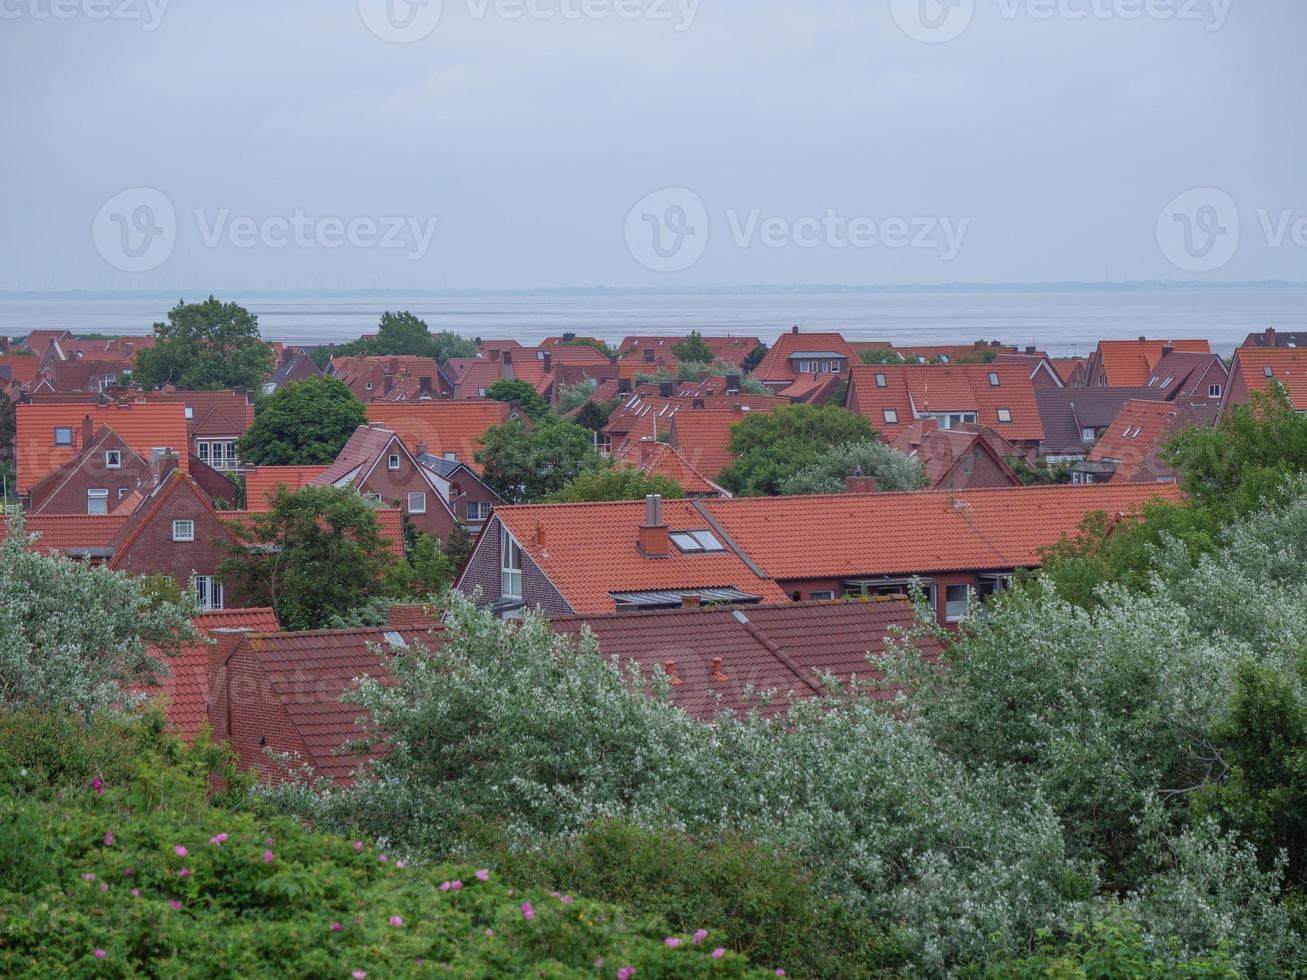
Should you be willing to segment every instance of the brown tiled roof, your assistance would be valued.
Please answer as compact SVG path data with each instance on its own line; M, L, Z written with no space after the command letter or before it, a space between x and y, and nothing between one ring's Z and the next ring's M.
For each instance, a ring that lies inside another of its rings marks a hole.
M968 425L947 430L943 429L933 420L917 422L903 431L892 445L896 449L919 460L923 465L927 486L937 486L952 470L959 461L967 457L975 450L988 454L1014 487L1021 484L1020 480L1006 461L1006 457L1021 455L1018 451L987 429Z
M1168 402L1130 400L1124 407L1086 458L1091 462L1112 460L1120 464L1112 477L1112 483L1123 483L1136 480L1153 453L1158 450L1164 440L1181 428L1196 424L1197 420L1189 407ZM1161 475L1171 475L1173 471L1166 466Z
M126 519L127 515L80 515L43 514L27 516L26 521L27 532L41 535L33 550L42 554L54 552L61 555L68 549L99 548L108 548Z
M680 485L686 494L692 496L698 495L729 496L728 492L705 477L674 447L669 444L645 440L627 442L622 451L613 457L620 463L640 469L649 474L665 477Z
M268 499L275 491L277 487L282 486L293 492L309 484L327 468L322 466L263 466L245 470L246 508L252 512L262 512L268 509Z
M1071 388L1036 390L1035 397L1045 435L1042 447L1043 453L1051 455L1074 455L1086 452L1091 444L1082 439L1084 428L1099 429L1108 425L1130 399L1162 400L1165 393L1155 389L1141 388Z
M229 390L209 391L172 390L145 393L142 397L150 403L179 403L189 409L191 417L187 421L188 436L192 439L209 436L230 437L242 437L253 423L255 416L253 405L246 394Z
M455 453L458 459L480 473L474 457L481 446L481 440L487 430L503 423L510 417L511 407L506 403L484 399L436 400L423 402L371 403L366 406L369 421L384 425L397 433L411 452L418 453L418 443L424 444L426 452L436 455Z
M788 361L792 353L811 352L830 352L849 358L851 364L858 361L857 354L840 333L802 333L788 332L781 335L755 370L754 374L757 379L765 383L770 382L791 381L797 376Z
M979 424L989 427L1009 441L1036 441L1044 438L1033 385L1023 365L857 365L851 371L848 408L866 416L873 427L891 442L919 416L929 413L975 413ZM1005 408L1010 414L1008 422L1001 421L1000 412ZM997 387L990 380L991 375L997 376ZM884 387L876 383L882 376L885 380Z
M1165 346L1180 352L1211 354L1210 343L1206 340L1102 340L1095 354L1098 370L1106 376L1108 387L1134 387L1145 386L1154 368L1163 355Z
M681 682L670 685L670 701L699 720L710 720L720 711L745 712L757 709L764 717L784 712L793 702L825 693L819 675L831 673L844 685L855 674L861 682L879 680L879 673L867 659L884 651L884 641L895 627L911 628L915 612L906 600L898 598L883 601L785 604L725 610L706 608L559 618L549 624L556 632L578 634L588 625L604 658L617 657L624 666L636 662L650 681L657 665ZM923 654L932 659L940 654L938 640L918 641ZM776 696L767 703L758 697L759 692L774 691Z

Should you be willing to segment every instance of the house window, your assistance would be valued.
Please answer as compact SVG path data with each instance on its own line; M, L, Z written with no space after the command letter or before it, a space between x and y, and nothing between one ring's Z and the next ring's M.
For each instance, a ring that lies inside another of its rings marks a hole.
M1096 430L1093 428L1082 428L1082 441L1087 442L1093 442L1097 437Z
M683 553L692 554L712 553L726 551L725 547L717 537L710 531L704 530L672 531L669 536L671 541Z
M1219 384L1209 385L1209 397L1214 398L1220 398L1222 394L1222 386Z
M408 512L411 514L422 514L426 513L426 496L425 492L410 492L408 495Z
M876 372L875 377L876 388L887 388L887 379L885 374Z
M184 415L185 419L189 421L194 419L194 411L192 406L186 405L188 406L184 406Z
M950 355L942 353L938 356L939 363L948 364L950 360Z
M833 601L835 597L835 593L832 591L822 591L820 592L814 592L810 593L810 601Z
M197 575L194 579L198 606L203 610L220 610L224 608L223 586L218 578L211 576L201 576Z
M467 519L472 522L480 522L489 518L493 506L491 502L485 501L467 501L466 508Z
M238 469L234 440L205 440L196 442L198 458L204 463L217 470L226 471Z
M121 468L121 455L120 450L106 450L104 455L105 465L107 469L116 469Z
M988 378L990 386L996 388L1001 386L1000 378L997 372L988 372Z
M369 382L365 384L365 390L368 391L372 391L373 389L373 384Z
M390 454L388 457L388 470L395 471L400 468L400 456L397 454Z
M1006 408L999 408L997 411L998 422L1007 424L1012 422L1012 415L1010 409Z
M72 427L61 427L54 428L54 442L56 446L73 446L73 431Z
M88 489L87 494L87 514L107 514L108 489Z
M969 587L965 585L949 585L946 590L946 621L951 623L961 621L966 615L969 603Z
M1264 377L1270 379L1274 377L1273 371L1272 367L1268 366L1264 368Z
M172 540L175 542L187 542L194 541L195 526L193 520L174 520L172 523Z
M118 490L118 499L120 500L128 494L128 489L124 487L120 487Z
M501 598L522 599L522 549L506 530L501 530Z
M898 423L898 415L896 410L892 409L883 410L884 423L893 425Z

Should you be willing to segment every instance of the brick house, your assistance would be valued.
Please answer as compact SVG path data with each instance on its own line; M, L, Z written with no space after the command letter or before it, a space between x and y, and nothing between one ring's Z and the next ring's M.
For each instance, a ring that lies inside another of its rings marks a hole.
M502 502L500 497L482 481L477 473L464 463L456 459L426 453L417 457L418 463L433 475L457 521L463 524L472 535L479 533L494 507Z
M1020 486L1021 481L1006 460L1021 454L990 430L980 426L963 424L951 429L941 429L937 420L929 419L915 423L902 432L893 444L894 448L917 459L923 464L927 486L936 489L957 489Z
M679 485L687 497L716 496L731 497L730 492L713 482L689 462L677 447L645 437L637 442L627 442L622 451L614 455L615 462L620 466L638 469L651 476L661 476Z
M1074 462L1081 460L1089 453L1127 403L1133 400L1164 401L1165 392L1155 388L1083 388L1067 387L1060 389L1041 389L1036 392L1036 402L1046 437L1040 447L1040 456L1049 463Z
M213 469L222 472L236 472L242 469L236 453L235 444L252 426L255 416L253 405L248 395L234 391L198 391L166 389L144 393L142 397L151 404L179 404L183 406L190 452Z
M1307 412L1307 349L1282 346L1270 347L1243 347L1235 351L1229 374L1229 382L1220 403L1220 413L1224 414L1231 406L1249 403L1252 393L1266 391L1277 385L1281 387L1294 407L1298 412Z
M28 513L33 514L111 514L129 502L127 498L153 481L152 461L142 457L111 428L103 427L94 435L85 431L92 423L88 417L83 419L82 451L31 487L28 497Z
M801 333L796 325L791 332L781 335L755 370L754 378L781 394L804 375L822 374L846 377L851 366L859 360L853 349L839 333Z
M272 374L262 386L263 393L269 396L294 381L306 380L322 376L322 372L303 347L291 347L281 350L277 364Z
M1086 370L1085 387L1144 387L1162 357L1173 352L1212 354L1208 340L1151 340L1141 337L1136 340L1102 340L1089 358Z
M1040 352L1033 347L1027 347L1023 353L1001 353L995 356L991 364L1021 364L1027 368L1033 386L1036 390L1048 388L1061 388L1065 386L1065 382L1046 353Z
M479 473L474 454L482 447L482 438L486 431L513 418L525 418L518 408L508 403L483 399L407 402L373 402L366 405L368 420L397 433L412 453L417 457L425 453L448 458L450 454Z
M1174 469L1161 458L1165 446L1174 435L1187 428L1202 424L1194 410L1186 405L1163 401L1132 400L1127 403L1087 457L1072 468L1072 482L1076 484L1099 483L1141 483L1171 481L1177 477Z

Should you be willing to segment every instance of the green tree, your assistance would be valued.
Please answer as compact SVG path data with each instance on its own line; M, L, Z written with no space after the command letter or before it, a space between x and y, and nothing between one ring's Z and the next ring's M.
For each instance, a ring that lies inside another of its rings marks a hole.
M573 422L548 414L532 427L518 419L511 419L502 425L489 429L483 438L483 448L477 452L476 458L483 468L482 478L504 501L515 504L538 501L569 483L584 471L603 467L604 460L593 449L593 432Z
M612 413L620 402L620 397L604 403L600 403L592 401L586 403L577 413L574 420L577 424L593 432L597 432L601 430L607 425Z
M873 441L875 434L866 418L836 406L789 405L770 412L748 413L732 431L730 447L735 462L721 473L721 482L734 493L742 495L774 495L780 493L782 484L798 472L819 461L822 455L835 446L848 443Z
M442 365L451 357L477 357L476 344L449 331L432 334L426 322L408 311L394 312L386 311L381 316L376 337L369 339L360 339L346 344L317 347L310 354L320 368L325 366L332 356L395 356L402 355L434 358Z
M683 488L677 483L669 478L635 468L618 466L584 472L560 489L546 496L543 502L554 503L573 503L641 500L652 494L660 495L665 499L680 499L685 496Z
M235 303L222 303L211 296L205 302L187 304L180 301L168 314L168 323L154 323L155 345L138 352L133 372L134 380L144 388L155 388L170 384L180 388L203 390L221 389L256 390L273 368L272 347L260 338L256 317Z
M681 362L711 363L714 359L714 355L710 347L704 342L700 333L695 329L682 341L671 347L671 353Z
M333 461L355 430L366 421L366 410L345 384L333 378L319 377L291 383L269 397L254 423L237 445L238 458L250 465L328 465Z
M88 717L97 711L122 708L127 686L151 679L159 664L146 653L151 644L166 652L198 637L188 621L195 608L189 591L183 598L152 593L149 580L131 578L104 568L40 554L39 539L34 546L21 521L13 521L0 544L0 706L31 705L60 712L75 711Z
M558 390L557 409L560 414L566 414L579 408L588 402L592 396L597 386L596 381L589 379L585 379L574 385L560 385Z
M891 365L904 363L904 359L891 348L876 348L874 349L864 349L859 352L859 358L863 365Z
M530 418L537 420L549 413L549 405L531 384L520 379L501 379L486 389L486 398L508 403L516 402Z
M230 524L240 542L230 546L221 571L224 580L238 584L251 605L271 605L285 628L296 630L323 629L334 615L357 607L391 591L396 558L381 533L376 511L354 488L312 486L292 492L280 486L271 500L269 510Z
M754 348L745 356L740 365L741 371L746 374L752 374L766 356L769 350L767 344L759 344Z
M12 458L16 433L16 410L13 402L5 391L0 390L0 459Z
M845 492L847 478L854 476L875 477L880 492L909 491L920 489L925 486L924 467L920 461L882 443L870 441L858 443L848 443L833 447L813 463L784 481L780 490L787 495L830 494Z

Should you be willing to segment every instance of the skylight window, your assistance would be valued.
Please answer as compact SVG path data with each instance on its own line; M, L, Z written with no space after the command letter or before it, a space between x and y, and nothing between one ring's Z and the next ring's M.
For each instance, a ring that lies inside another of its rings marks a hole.
M724 552L726 548L713 532L706 530L699 530L674 531L669 534L670 539L683 554L696 554Z
M887 388L887 379L885 374L881 373L875 373L875 379L876 387L881 388Z
M897 410L892 409L885 409L883 412L884 420L886 424L897 424L898 420Z
M988 377L990 386L996 388L1001 386L1000 378L997 372L989 372Z
M997 418L1000 423L1012 423L1012 415L1010 409L1006 408L999 408L997 411Z
M1274 377L1273 371L1272 367L1268 366L1264 368L1264 376L1269 379Z

